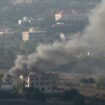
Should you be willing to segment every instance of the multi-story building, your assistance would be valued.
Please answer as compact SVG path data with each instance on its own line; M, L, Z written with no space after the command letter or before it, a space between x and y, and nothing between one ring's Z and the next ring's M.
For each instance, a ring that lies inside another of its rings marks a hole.
M43 92L49 92L47 93L56 92L58 78L58 74L56 73L51 73L39 72L41 73L37 72L32 72L30 73L29 74L29 75L27 79L27 85L25 86L30 87L34 87L34 88L39 90Z

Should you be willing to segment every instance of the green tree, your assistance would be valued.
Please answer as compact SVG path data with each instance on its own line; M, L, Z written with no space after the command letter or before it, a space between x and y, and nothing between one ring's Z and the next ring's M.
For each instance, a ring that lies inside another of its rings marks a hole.
M25 94L24 94L26 98L27 99L37 101L46 101L46 95L38 89L35 89L32 87L28 88L25 88L24 91Z
M105 88L105 76L104 75L100 75L96 77L96 84L97 88Z
M74 89L70 89L72 90L65 91L62 95L62 99L65 101L69 101L74 103L74 105L84 105L84 97L80 94L78 90Z

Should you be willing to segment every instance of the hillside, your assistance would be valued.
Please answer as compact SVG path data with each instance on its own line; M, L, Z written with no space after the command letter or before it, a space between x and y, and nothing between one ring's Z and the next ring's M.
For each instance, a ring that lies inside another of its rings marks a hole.
M36 47L39 43L47 42L46 40L51 43L56 40L57 40L58 34L58 33L65 32L63 33L68 33L68 38L70 35L69 33L75 33L79 31L82 31L88 23L85 21L84 20L76 22L74 21L62 21L66 23L65 24L60 26L56 26L55 28L51 28L56 24L54 17L54 14L59 11L63 10L64 11L68 11L72 9L82 10L86 10L89 12L90 9L94 8L94 6L101 0L74 0L50 0L8 0L0 0L0 28L2 31L2 27L11 28L14 33L13 35L5 35L2 37L0 37L0 68L7 69L11 68L14 64L15 59L18 54L21 54L24 49L22 48L23 44L22 39L22 32L32 27L40 27L40 30L42 30L46 29L47 33L48 32L46 37L44 39L38 38L41 40L39 41L37 37L32 38L32 40L27 43L26 43L25 47L27 48L27 53L31 53L35 51ZM23 18L24 16L31 18L33 21L29 24L24 24L21 26L18 25L18 20ZM69 67L68 66L63 65L63 67L61 67L65 69ZM74 64L73 63L68 65L70 65L70 67L71 69ZM78 61L75 65L79 65Z

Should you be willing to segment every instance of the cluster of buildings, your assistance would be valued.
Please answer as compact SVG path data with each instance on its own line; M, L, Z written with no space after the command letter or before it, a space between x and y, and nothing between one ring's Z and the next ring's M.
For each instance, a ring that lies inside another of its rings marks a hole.
M71 87L66 85L70 82L68 79L64 79L60 76L63 76L59 74L61 73L51 72L46 72L39 71L35 72L30 72L26 75L25 73L25 75L21 75L17 78L10 78L12 77L8 75L8 79L5 81L1 82L0 87L1 90L6 91L11 91L15 89L17 87L15 86L20 86L22 88L29 88L31 87L37 89L35 90L39 90L45 93L48 93L61 92L65 90L70 89L70 88Z
M75 9L68 9L70 10L57 11L59 12L55 13L55 20L57 21L61 20L59 21L87 21L88 19L88 11L87 10Z
M57 91L57 87L59 80L59 78L58 73L54 73L42 72L38 71L40 72L30 72L29 74L25 75L21 75L17 78L12 78L12 79L7 81L1 82L0 87L0 89L6 91L10 91L15 89L17 85L20 85L22 89L23 88L29 88L31 87L46 93L57 92L58 90Z
M94 87L95 85L95 81L92 79L82 79L82 82L79 76L71 76L67 73L63 73L51 72L46 72L38 71L34 72L30 72L26 75L27 74L21 75L17 78L12 78L12 81L10 76L10 80L8 80L5 82L1 82L0 87L1 90L4 91L12 91L17 88L16 87L17 85L19 89L19 85L22 92L22 89L30 88L34 88L34 89L42 91L44 93L55 93L62 92L66 90L70 90L71 88L80 87Z
M28 39L32 40L30 41L35 40L35 42L42 42L40 43L45 42L49 42L47 41L51 42L55 40L56 38L56 36L51 35L53 36L49 36L48 31L45 29L41 29L38 27L33 27L29 28L26 32L25 30L22 34L23 38L23 40Z
M58 21L77 21L75 22L80 21L87 21L89 16L88 15L91 9L93 9L97 4L101 2L101 0L70 0L70 2L69 9L64 9L60 10L55 13L55 20Z
M0 29L0 36L7 35L8 34L9 35L13 35L14 33L14 32L11 28L7 27L4 25L2 26L1 24Z
M23 18L18 20L18 25L21 25L25 23L31 23L33 20L33 18L25 16Z

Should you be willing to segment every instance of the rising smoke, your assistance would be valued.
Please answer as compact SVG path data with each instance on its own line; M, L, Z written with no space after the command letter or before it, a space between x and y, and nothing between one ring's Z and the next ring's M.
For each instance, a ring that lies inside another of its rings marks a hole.
M105 66L105 61L104 56L105 58L105 2L104 0L101 4L97 5L95 9L91 11L89 18L89 24L84 30L82 33L76 34L71 37L69 41L57 42L57 41L52 44L39 45L36 49L36 52L27 56L27 62L25 56L17 56L17 60L15 62L15 66L11 69L9 70L9 74L14 75L21 74L19 73L26 72L25 65L27 65L28 70L30 70L35 67L39 69L40 70L50 70L54 69L59 71L63 69L63 70L71 72L86 73L99 73L100 71L104 72Z

